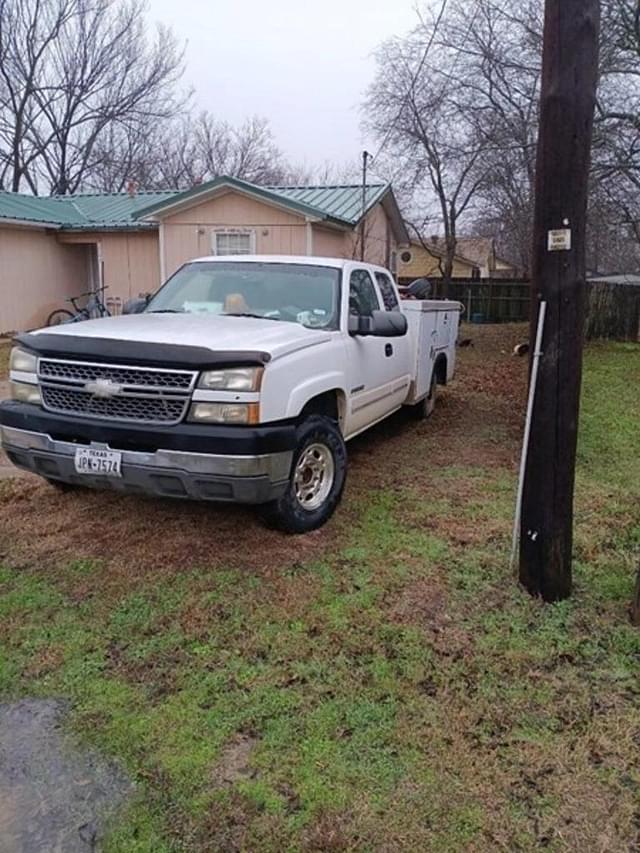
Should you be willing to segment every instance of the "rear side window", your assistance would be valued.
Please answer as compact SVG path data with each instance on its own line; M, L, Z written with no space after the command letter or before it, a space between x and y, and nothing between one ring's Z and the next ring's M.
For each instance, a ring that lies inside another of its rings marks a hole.
M393 284L389 276L380 272L376 272L375 274L378 286L383 300L384 306L387 311L394 311L399 309L399 304Z
M349 313L358 316L372 316L372 311L381 309L376 291L369 273L365 270L354 270L351 275L350 280L349 303Z

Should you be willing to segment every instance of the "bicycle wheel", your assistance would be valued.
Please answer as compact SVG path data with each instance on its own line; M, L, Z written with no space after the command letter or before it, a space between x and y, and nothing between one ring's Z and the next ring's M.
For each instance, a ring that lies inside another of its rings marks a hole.
M46 324L47 327L56 326L73 321L74 317L73 313L65 309L57 309L51 313L47 319Z

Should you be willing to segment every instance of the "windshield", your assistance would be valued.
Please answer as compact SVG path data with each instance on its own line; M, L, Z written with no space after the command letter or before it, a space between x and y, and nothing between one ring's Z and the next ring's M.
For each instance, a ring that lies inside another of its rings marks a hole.
M176 272L151 300L146 312L206 313L239 317L253 316L278 321L294 322L307 327L334 330L339 328L340 280L340 269L299 264L243 262L195 262L186 265Z

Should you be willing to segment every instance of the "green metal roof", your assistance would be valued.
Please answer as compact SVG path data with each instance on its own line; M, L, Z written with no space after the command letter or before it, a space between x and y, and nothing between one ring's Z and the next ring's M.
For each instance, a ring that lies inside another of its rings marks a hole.
M277 195L308 206L332 218L354 225L362 218L363 194L361 185L337 185L335 186L306 186L296 187L274 186L266 188ZM388 185L376 184L367 186L365 208L367 210L374 206L388 190Z
M183 192L177 192L172 196L157 201L145 208L138 211L136 218L154 217L161 212L173 207L183 206L200 198L205 198L217 190L227 186L270 202L282 205L301 214L315 218L332 221L339 224L352 226L358 222L362 215L362 185L324 186L271 186L263 187L235 178L222 176ZM384 197L390 189L390 185L380 184L367 185L366 196L366 210L370 208Z
M65 196L39 197L0 191L0 220L10 220L73 230L154 228L156 214L175 206L182 206L223 187L232 187L266 201L279 204L306 216L348 226L356 225L362 215L362 187L357 185L321 186L279 186L261 187L235 178L221 177L186 191L171 190L152 192L140 192L131 197L128 193L98 194L80 194ZM382 184L373 184L366 187L366 211L387 196L391 186Z
M100 194L80 194L67 197L86 222L85 227L134 227L141 224L136 221L137 212L153 203L173 197L177 191L171 191L140 192L131 197L128 193Z
M74 230L94 230L114 228L145 228L153 227L153 223L139 223L134 217L139 209L148 207L152 203L175 195L177 191L153 192L141 192L132 197L125 193L103 194L82 194L66 196L38 197L15 193L0 191L0 221L6 220L47 225L53 227Z
M58 226L62 213L62 208L55 199L29 196L15 193L0 191L0 218L4 219L53 224ZM71 208L65 216L75 220L78 215Z

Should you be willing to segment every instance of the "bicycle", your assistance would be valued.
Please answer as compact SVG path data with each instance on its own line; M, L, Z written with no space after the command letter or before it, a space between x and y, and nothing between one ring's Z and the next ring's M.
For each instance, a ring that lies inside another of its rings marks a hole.
M111 313L107 307L102 296L107 288L109 287L105 285L94 291L90 291L65 299L73 306L74 312L67 309L57 309L50 314L46 322L47 327L55 326L63 324L98 318L111 316ZM88 297L86 304L82 307L78 306L77 302L84 297Z

